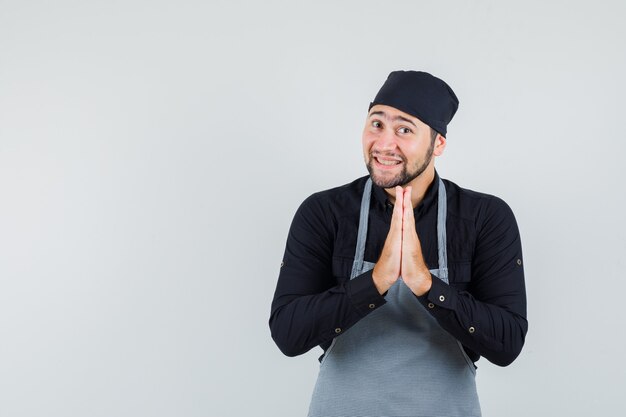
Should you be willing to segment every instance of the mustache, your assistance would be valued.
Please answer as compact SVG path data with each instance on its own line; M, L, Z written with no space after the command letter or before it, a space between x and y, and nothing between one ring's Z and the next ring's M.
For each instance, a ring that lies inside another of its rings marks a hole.
M370 158L381 157L385 157L390 158L397 159L403 162L406 162L406 158L401 154L389 152L382 152L374 151L369 153Z

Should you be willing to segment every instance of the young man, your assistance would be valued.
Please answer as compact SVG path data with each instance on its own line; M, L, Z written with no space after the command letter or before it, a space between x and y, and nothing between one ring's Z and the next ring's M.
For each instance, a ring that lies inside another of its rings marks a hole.
M501 367L510 364L521 351L527 330L526 303L521 243L514 215L505 202L493 196L468 190L438 176L434 166L435 157L442 156L446 146L447 126L458 108L458 99L447 83L425 72L400 71L392 72L370 106L362 138L364 157L369 174L347 185L314 194L303 202L292 222L271 311L270 328L277 346L288 356L299 355L318 345L325 349L308 416L481 416L475 383L476 361L482 356Z

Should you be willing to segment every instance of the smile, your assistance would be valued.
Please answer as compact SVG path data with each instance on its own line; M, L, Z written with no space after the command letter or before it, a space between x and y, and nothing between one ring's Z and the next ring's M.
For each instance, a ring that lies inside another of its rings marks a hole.
M398 165L402 163L402 161L398 159L379 156L373 157L373 159L378 163L376 164L386 167L392 167Z

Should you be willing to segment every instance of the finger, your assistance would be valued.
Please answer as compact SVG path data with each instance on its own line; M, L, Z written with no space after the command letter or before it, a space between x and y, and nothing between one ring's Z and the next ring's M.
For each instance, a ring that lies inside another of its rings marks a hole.
M405 189L403 197L403 204L404 208L403 213L403 222L407 230L410 228L415 228L414 216L413 211L411 196L412 192L412 187L410 186Z
M400 214L402 213L403 209L402 204L403 206L403 192L404 192L401 186L397 186L395 187L396 197L396 207L399 207Z
M412 191L412 187L408 187L404 194L404 203L405 207L403 219L403 250L405 250L409 253L413 253L420 248L419 237L418 239L416 228L414 214L411 197Z
M392 227L399 228L401 229L402 225L403 205L403 191L400 186L396 186L395 190L396 196L395 203L392 216Z

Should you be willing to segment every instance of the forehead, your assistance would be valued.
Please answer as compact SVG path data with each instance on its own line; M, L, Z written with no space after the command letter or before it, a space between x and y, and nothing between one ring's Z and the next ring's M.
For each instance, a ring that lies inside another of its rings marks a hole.
M414 123L415 125L420 126L428 126L419 119L411 115L393 107L385 105L374 105L370 110L368 114L368 119L371 118L378 117L392 121L397 120L407 119Z

